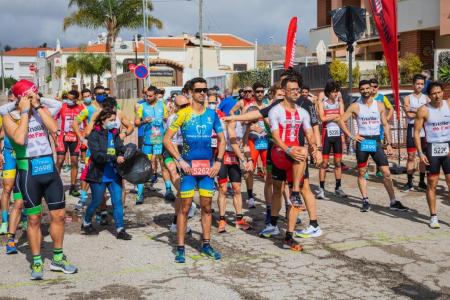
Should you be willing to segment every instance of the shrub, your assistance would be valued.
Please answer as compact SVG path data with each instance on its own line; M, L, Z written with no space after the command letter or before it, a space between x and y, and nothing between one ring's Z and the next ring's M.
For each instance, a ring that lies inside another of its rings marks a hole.
M443 65L439 68L438 72L439 80L443 81L444 82L450 82L450 65Z
M404 58L400 58L400 79L402 83L410 84L412 81L414 75L422 72L422 69L423 65L420 59L416 54L411 53L407 52Z
M348 65L342 61L336 59L331 62L330 67L330 75L332 79L338 81L341 85L345 85L347 83L348 73Z

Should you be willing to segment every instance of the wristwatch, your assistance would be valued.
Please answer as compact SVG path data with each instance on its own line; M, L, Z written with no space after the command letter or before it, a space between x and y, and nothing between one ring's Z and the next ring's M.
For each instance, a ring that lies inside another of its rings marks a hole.
M215 161L218 162L223 163L223 158L216 158Z
M37 105L39 106L33 106L33 107L36 111L44 107L41 105Z

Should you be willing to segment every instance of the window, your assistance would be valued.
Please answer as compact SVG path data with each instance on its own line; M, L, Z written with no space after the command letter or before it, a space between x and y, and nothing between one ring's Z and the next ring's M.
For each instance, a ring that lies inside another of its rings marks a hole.
M12 63L5 63L4 66L4 70L7 71L13 71L14 69L14 64Z
M233 64L233 70L236 71L247 71L247 64Z

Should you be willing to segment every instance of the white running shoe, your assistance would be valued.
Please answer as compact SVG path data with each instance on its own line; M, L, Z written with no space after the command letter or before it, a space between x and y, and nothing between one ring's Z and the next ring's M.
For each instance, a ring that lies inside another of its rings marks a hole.
M189 219L193 217L195 216L193 215L195 215L197 211L197 207L195 203L193 201L190 209L188 213L188 217Z
M347 194L343 191L342 187L338 187L340 188L335 190L335 195L342 198L346 198L347 196Z
M435 229L439 229L440 227L439 220L438 222L438 217L436 216L431 216L429 226L431 227L429 228Z
M178 233L177 232L177 225L173 223L172 223L170 227L170 232L174 234ZM192 230L188 224L186 228L186 233L188 233L188 234L192 232Z
M280 233L278 226L273 226L269 223L270 224L267 224L265 229L264 229L258 234L262 237L270 238L271 237L275 235L281 234Z
M324 189L320 188L319 189L319 190L316 195L317 198L320 199L325 199L325 193Z
M306 229L295 231L295 236L298 237L305 238L318 237L322 235L322 231L320 228L320 226L316 227L314 227L311 225L309 225Z
M248 208L256 208L255 203L255 201L253 197L251 199L250 197L247 201L247 204Z

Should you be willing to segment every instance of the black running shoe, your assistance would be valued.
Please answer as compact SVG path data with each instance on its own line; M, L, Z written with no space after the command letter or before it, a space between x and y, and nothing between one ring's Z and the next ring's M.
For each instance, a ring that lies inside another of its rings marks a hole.
M117 232L116 238L119 239L126 240L130 240L132 239L132 235L128 234L123 228L118 234Z
M409 209L407 207L403 206L403 205L400 201L396 200L393 204L390 205L390 209L392 210L401 211L408 211Z
M369 202L368 201L364 201L362 204L362 206L360 210L362 212L369 212L371 210L371 206Z
M86 235L97 235L98 233L96 229L94 228L92 224L91 224L87 226L84 226L82 223L81 227L81 231Z
M419 189L426 190L427 188L427 184L424 182L419 182L418 187Z

